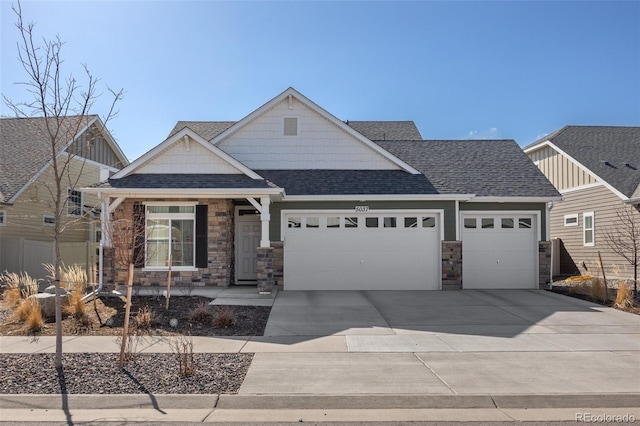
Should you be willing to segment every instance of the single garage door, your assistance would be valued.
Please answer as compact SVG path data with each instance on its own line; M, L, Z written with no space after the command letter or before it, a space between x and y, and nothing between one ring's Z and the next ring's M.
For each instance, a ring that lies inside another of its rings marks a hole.
M435 290L440 288L441 264L441 212L401 212L381 211L358 214L352 212L313 212L283 212L284 224L284 290Z
M537 288L538 236L537 214L530 214L482 212L484 213L462 213L463 280L463 289L524 289Z

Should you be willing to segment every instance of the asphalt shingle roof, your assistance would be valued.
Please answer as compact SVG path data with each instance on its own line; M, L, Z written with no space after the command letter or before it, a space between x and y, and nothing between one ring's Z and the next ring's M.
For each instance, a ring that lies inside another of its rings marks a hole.
M35 118L0 118L0 202L7 202L32 180L37 173L44 167L51 158L51 143L46 128L45 118L37 117ZM75 135L76 131L96 116L70 116L64 118L63 124L59 130L59 146L57 152L62 152L66 145ZM50 124L56 119L50 118Z
M285 188L286 195L343 195L368 194L372 195L397 194L437 194L438 192L424 175L413 175L401 170L256 170L256 173L280 187Z
M427 140L423 141L398 141L376 142L383 148L411 165L425 175L439 193L475 194L479 196L504 197L559 197L560 195L547 179L513 140Z
M188 188L203 189L210 189L231 188L235 189L256 188L268 188L271 186L264 180L253 179L243 174L133 174L117 179L109 179L109 186L113 188L121 188L142 189L140 188L155 189L165 188L172 189L184 189ZM105 187L108 185L102 184L102 186L98 185L98 187Z
M525 148L533 147L547 140L565 152L623 194L628 197L640 196L640 127L596 126L565 126L557 131L531 144Z
M170 137L177 133L186 127L190 129L203 138L207 140L211 140L223 132L236 123L232 121L178 121L170 133L168 137Z

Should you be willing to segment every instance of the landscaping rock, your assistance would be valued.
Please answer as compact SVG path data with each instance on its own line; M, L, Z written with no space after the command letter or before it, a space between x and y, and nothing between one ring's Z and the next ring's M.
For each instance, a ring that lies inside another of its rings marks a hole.
M36 298L39 302L43 317L47 318L51 318L55 317L55 294L47 293L40 293L35 295L30 296L29 298ZM68 293L64 295L61 295L61 302L63 306L69 303L68 299L69 299Z
M54 294L55 296L56 291L56 287L55 285L51 285L46 288L45 287L44 293L50 294ZM61 296L65 296L68 295L69 292L63 287L62 288L61 286L60 291Z

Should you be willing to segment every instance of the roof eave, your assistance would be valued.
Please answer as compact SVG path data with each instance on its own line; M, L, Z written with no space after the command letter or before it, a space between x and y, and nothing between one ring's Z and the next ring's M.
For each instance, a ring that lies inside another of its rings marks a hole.
M557 196L476 196L468 202L480 202L503 203L544 203L554 201L561 201L563 196L559 195Z
M345 201L349 200L366 201L455 201L467 201L473 198L475 194L328 194L324 195L286 195L282 201L292 201L296 202L313 201Z

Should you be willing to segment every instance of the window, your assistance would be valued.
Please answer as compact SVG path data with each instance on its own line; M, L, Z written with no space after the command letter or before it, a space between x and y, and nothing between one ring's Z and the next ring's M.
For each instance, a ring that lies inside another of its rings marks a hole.
M572 214L570 215L564 215L564 225L565 227L574 226L578 226L578 214Z
M7 220L7 216L6 211L2 210L0 210L0 226L6 226Z
M493 229L494 227L494 219L492 218L482 218L481 221L483 230L484 229Z
M54 216L49 214L45 214L44 216L43 214L43 225L48 226L54 226L55 224L55 218Z
M172 267L194 267L195 241L195 205L182 205L180 206L147 206L146 225L146 267L168 267L170 257Z
M501 228L504 229L513 229L514 227L514 219L512 218L502 218L501 221Z
M464 228L469 229L474 229L477 227L477 223L476 218L465 218L464 221Z
M284 135L287 136L296 136L297 134L297 118L295 117L285 117L284 120Z
M289 228L300 228L301 226L301 218L299 217L289 217L287 223L288 221L287 226Z
M594 237L594 215L593 211L588 213L583 213L583 233L584 239L583 237L584 246L595 246Z
M67 210L67 214L71 216L81 216L82 212L82 194L79 190L68 189Z
M384 217L383 222L384 229L385 228L395 228L397 225L397 218L395 217Z
M345 228L357 228L358 226L358 217L345 217Z
M327 228L339 228L340 226L340 218L338 217L327 217Z
M520 229L531 229L532 227L532 219L530 218L519 218L518 220Z
M435 217L423 217L422 220L422 224L423 228L431 228L435 227Z
M365 226L368 228L377 228L378 226L378 217L367 217L365 220Z
M319 218L317 217L307 217L306 220L306 228L319 228Z
M404 219L404 224L405 228L416 228L418 222L417 217L407 217L405 218Z

